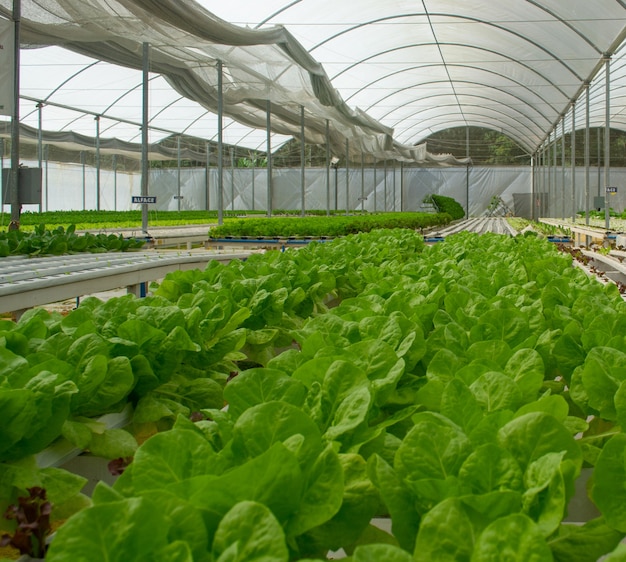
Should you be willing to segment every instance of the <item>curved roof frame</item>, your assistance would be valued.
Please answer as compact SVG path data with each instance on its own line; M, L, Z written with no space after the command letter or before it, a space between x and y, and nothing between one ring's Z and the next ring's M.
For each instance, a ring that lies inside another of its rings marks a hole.
M521 147L527 151L532 151L534 146L525 140L530 136L536 137L536 133L531 130L523 121L499 110L477 106L467 106L463 113L457 111L456 113L463 116L471 114L475 117L488 113L496 113L501 116L501 123L509 123L507 134ZM410 125L404 129L397 128L397 136L406 140L404 142L422 142L425 137L433 133L423 136L421 130L431 130L430 126L420 129ZM432 107L422 111L418 111L403 119L405 121L417 117L425 111L433 111ZM492 101L487 96L467 95L463 95L464 98L479 99L486 101ZM436 108L449 107L455 108L455 104L450 103L444 104L438 103ZM450 97L451 94L443 94L440 96L432 96L427 99L434 102L437 97ZM411 133L415 136L409 139L407 136L411 128L414 129ZM462 125L467 127L469 123L477 121L469 120ZM486 123L484 123L480 126L489 128ZM453 111L448 115L455 115ZM528 135L524 135L524 129ZM458 103L456 107L458 110Z
M55 93L59 91L65 86L71 82L74 78L93 67L102 62L97 60L82 68L64 80L48 93L46 97L42 99L39 103L45 105L48 101ZM22 119L30 117L28 114L22 117ZM33 110L32 113L36 113L36 110Z
M112 109L118 103L123 99L131 94L135 91L140 89L144 85L139 82L136 86L127 90L121 95L116 98L104 108L104 110L96 117L103 117L112 118L108 115L108 111ZM161 113L173 105L177 101L184 98L181 95L178 99L163 107L148 120L148 125ZM77 116L77 119L67 122L69 123L60 129L62 130L69 129L74 122L81 118ZM148 78L148 82L160 77L156 75ZM108 129L113 127L113 124L110 127L100 131L101 134L106 132ZM95 65L91 64L83 70L90 68ZM71 79L77 76L78 73L71 77ZM131 142L135 139L130 138ZM139 132L136 136L140 136ZM51 95L55 92L53 91L50 95ZM69 80L65 81L69 83Z
M546 48L536 42L531 40L523 35L500 25L478 18L473 18L444 13L429 13L425 14L417 13L407 14L399 16L395 15L364 22L346 29L326 39L309 50L311 52L334 39L365 26L406 17L425 16L431 19L431 16L441 16L455 18L491 26L511 34L522 40L531 44L548 55L563 66L579 80L584 80L580 76L561 59L556 54L551 52ZM592 45L598 54L601 55L603 51ZM472 45L466 44L460 46L469 47ZM444 44L437 42L436 45ZM360 61L356 63L360 65ZM331 79L337 77L333 76Z
M566 20L553 11L534 0L526 0L526 2L547 13L553 18L569 28L592 47L601 55L603 50L601 50L589 40L586 36L573 26ZM309 50L310 53L317 48L340 35L350 31L356 28L390 19L425 15L421 13L414 13L412 14L394 15L362 23L349 29L329 37ZM294 0L265 18L254 27L259 28L266 24L299 3L303 0ZM480 23L492 23L479 18L467 18L472 19ZM449 15L451 14L443 14L433 13L432 16ZM619 0L622 5L626 8L626 3ZM504 31L510 31L503 27ZM428 16L428 10L425 11Z
M450 64L449 66L459 66L493 74L514 83L538 97L547 105L551 106L556 110L553 103L545 99L531 88L518 80L516 80L507 75L484 68L471 65L464 65ZM393 72L377 78L356 91L355 93L347 97L345 101L349 101L353 97L363 90L372 86L377 83L390 78L397 74L408 72L412 70L438 66L434 63L429 63L427 64L411 67ZM408 87L414 88L424 83L414 84ZM535 106L530 108L541 114L541 113ZM374 106L372 105L365 110L371 109ZM548 121L548 117L542 114L542 115ZM378 101L382 101L386 96ZM491 86L485 85L487 87Z
M502 116L502 119L507 119L519 125L519 127L511 125L508 134L518 145L528 151L533 151L533 146L523 141L524 136L523 131L525 130L532 133L524 123L497 109L492 107L487 108L476 105L472 107L472 112L465 111L462 115L473 115L477 120L467 119L471 123L476 123L480 122L482 127L493 128L502 132L504 127L487 126L481 119L486 117L486 111L497 114ZM410 117L416 117L425 112L436 110L430 107L420 111L416 112ZM438 104L436 108L451 107L455 107L455 104ZM414 127L409 124L405 130L401 129L398 134L402 137L404 132L409 130ZM421 139L421 130L417 130L415 135ZM489 98L480 96L472 96L480 99L489 100ZM511 134L512 129L518 131L518 135ZM428 128L429 132L427 136L437 131L431 131L429 126ZM461 126L467 126L467 121Z
M604 104L606 89L605 75L600 71L596 76L594 81L588 83L584 86L580 96L574 101L575 123L576 130L584 129L586 125L586 99L585 90L589 90L590 107L589 114L589 127L606 127L606 108ZM610 127L619 129L626 130L626 55L626 49L623 44L616 52L611 64L611 77L612 91L610 97ZM571 131L572 125L571 107L565 116L565 124L567 129Z
M473 86L484 87L490 90L495 90L519 101L524 106L528 106L523 98L512 93L504 89L473 81L456 80L456 84L468 84ZM395 91L379 99L377 103L401 93L405 90L413 89L418 85L409 85ZM403 100L404 106L409 105L418 100L431 99L447 94L436 94L422 97ZM522 115L538 127L541 125L526 114L512 106L507 106L513 110L513 113L517 113ZM446 81L440 80L433 80L426 82L421 82L419 86L426 86L431 84L446 83ZM547 116L543 115L534 105L533 109L544 119L546 123L550 122ZM397 107L381 116L383 120L401 107ZM494 101L486 95L478 97L487 100ZM396 127L399 123L395 122L392 126ZM412 114L403 117L408 119ZM502 115L507 115L503 110ZM532 130L530 126L525 127ZM468 94L461 94L466 96Z
M489 110L474 107L470 110L468 110L458 119L454 119L454 114L442 116L433 115L429 120L427 128L423 126L414 133L421 136L419 138L424 138L434 133L439 132L446 129L440 125L445 124L447 121L454 122L450 127L467 127L467 122L462 120L466 116L473 118L469 121L476 122L481 122L481 127L495 130L503 133L507 130L507 135L525 151L531 153L533 149L529 149L527 145L519 142L519 135L512 135L510 130L517 130L517 126L513 120L509 120L508 116L501 117L502 113L495 109ZM440 107L446 107L445 104Z
M109 114L109 111L116 107L119 102L142 87L142 82L138 82L135 86L122 91L122 93L111 101L102 110L87 113L95 118L104 117L112 122L110 126L100 129L100 134L103 135L119 123L126 121L120 117ZM100 60L94 60L91 62L87 63L77 71L65 77L44 97L38 100L37 106L54 105L51 100L56 93L60 92L74 81L79 80L82 75L96 66L106 64ZM74 107L74 111L79 114L73 119L67 120L65 124L58 129L61 131L71 130L72 126L83 118L85 111ZM21 120L25 123L29 118L37 109L25 114L21 114ZM161 77L158 75L153 75L147 79L151 81ZM81 88L85 85L78 83L76 87ZM131 142L135 139L131 138L129 140Z
M536 42L531 40L523 35L500 25L478 18L453 15L457 18L487 25L502 30L530 43L548 55L555 61L559 62L564 67L579 81L583 81L582 77L564 61L558 58L555 54ZM395 15L359 23L343 30L327 38L310 49L309 52L313 52L318 48L327 43L343 35L350 33L356 29L384 21L425 15L420 13L410 13L412 14ZM483 50L503 57L530 70L538 75L560 93L564 96L564 101L568 99L567 94L559 87L558 83L552 82L548 77L533 69L529 65L525 65L513 57L506 54L505 52L495 51L469 44L457 43L456 46ZM353 63L332 76L331 80L337 79L340 75L362 64L367 61L396 50L410 48L414 46L420 46L427 45L430 43L417 44L410 44L380 52ZM576 29L565 21L561 19L557 18L569 28L584 39L597 53L601 55L602 51ZM366 89L376 82L389 76L409 71L415 67L408 67L401 70L397 70L362 87L359 91ZM487 87L515 97L520 101L524 101L520 96L514 96L503 88L495 88L492 86L475 82L477 86ZM454 65L444 63L448 77L448 83L452 84L453 90L456 96L457 94L454 84L461 83L461 80L453 80L448 72L448 68ZM396 94L399 90L395 92L377 99L364 109L369 111L382 101L387 98ZM533 150L532 146L518 137L512 137L517 143L524 147L525 150ZM427 18L439 16L451 17L451 14L441 13L426 13ZM468 65L463 65L467 68L473 68L483 70L489 72L494 72L483 68L475 67ZM465 115L464 106L459 101L458 105L462 114ZM423 86L434 82L424 82L422 83L413 85L412 87ZM546 102L557 114L558 110L552 103ZM437 42L431 44L439 48L443 43ZM345 99L348 101L359 92L356 92ZM547 116L542 115L549 125L550 120ZM464 124L468 126L474 124L469 120ZM424 140L423 138L417 138L414 142L420 142ZM383 120L387 115L383 114L378 117ZM528 91L532 91L530 87L524 86ZM397 123L391 125L395 128ZM398 137L403 138L402 133ZM500 76L505 77L501 72ZM509 81L512 78L506 77ZM467 83L473 83L468 80ZM518 85L523 85L518 82Z
M485 126L504 132L527 150L536 150L564 120L578 118L580 94L592 83L594 104L602 104L601 74L605 58L615 55L626 36L626 0L571 0L565 5L556 0L502 0L495 6L487 0L420 0L361 0L353 6L346 0L339 5L332 0L274 0L250 5L248 0L230 0L227 5L216 5L208 0L60 0L42 6L42 0L22 0L28 7L22 18L28 45L60 45L87 56L101 58L62 80L38 99L51 101L62 90L66 96L89 68L116 64L133 70L140 68L142 42L155 46L150 71L174 89L159 97L159 108L148 117L153 128L177 122L173 113L185 109L185 118L176 124L177 130L213 135L217 95L216 62L223 61L228 128L248 139L256 138L249 128L260 130L266 126L266 104L271 103L271 134L300 137L300 109L306 110L305 141L343 147L347 139L355 153L365 152L379 158L415 159L411 145L400 145L403 138L419 143L426 132L462 122L466 125ZM136 118L137 85L124 78L119 85L128 89L99 105L82 96L86 113L114 120L113 112ZM69 118L63 128L78 126L89 131L89 123ZM0 17L7 17L13 0L0 0ZM611 79L616 88L626 88L620 69ZM228 23L217 14L220 10L236 17L238 25ZM616 123L622 123L620 108L610 107ZM331 137L324 139L324 124L331 122ZM94 71L89 78L107 88ZM348 107L347 101L361 105L364 110ZM619 104L621 94L612 95L613 104ZM323 66L333 69L330 78ZM51 123L57 114L51 110Z
M496 28L533 44L533 46L543 51L568 70L579 83L589 82L589 78L582 76L555 53L528 37L504 25L489 21L482 18L465 16L437 11L429 12L423 1L424 12L416 12L391 15L359 22L327 37L310 47L309 52L313 53L322 46L330 43L334 40L357 29L377 23L411 17L420 16L426 16L430 22L437 17L455 17L482 24ZM548 15L552 19L560 23L573 33L600 57L606 55L605 51L575 25L563 17L555 10L535 0L528 0L528 4ZM546 103L556 112L552 119L543 114L551 130L558 124L560 117L567 113L569 107L581 93L580 87L574 98L570 96L561 89L556 81L552 81L545 75L539 75L564 96L565 109L560 110L555 107L554 103ZM348 97L348 100L355 98L362 91L390 77L413 69L408 67L376 78L366 83ZM277 9L256 25L260 26L278 20L280 16L286 14L290 8L304 1L297 0ZM383 51L356 61L332 76L334 80L342 74L357 67L367 61L380 56ZM387 94L369 104L366 111L370 110L383 100L388 98L394 94ZM503 51L496 54L506 57L517 64L524 64ZM458 43L466 48L478 48L474 45ZM617 0L620 6L626 10L626 3L621 0ZM380 118L384 121L385 117L393 112L393 110L385 114L381 114ZM450 78L450 82L454 92L454 84L459 82ZM463 106L459 103L460 113L465 114ZM526 64L528 70L539 72ZM442 54L443 66L448 67ZM411 45L404 45L396 49L406 48ZM526 148L531 148L528 143L523 143ZM543 142L538 138L538 146ZM598 67L592 74L597 74ZM442 44L437 42L438 47Z

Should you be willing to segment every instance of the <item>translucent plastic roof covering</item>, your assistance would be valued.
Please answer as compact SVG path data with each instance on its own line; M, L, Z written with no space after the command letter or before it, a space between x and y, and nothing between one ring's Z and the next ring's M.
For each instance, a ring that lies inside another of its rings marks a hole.
M619 0L497 0L364 0L348 1L302 0L294 2L279 0L251 3L245 0L234 0L218 4L205 0L219 17L238 24L264 28L269 25L284 25L326 69L333 84L349 104L356 106L394 130L394 136L400 143L419 143L431 134L450 127L469 126L487 127L506 133L532 154L580 92L584 82L594 78L601 66L604 54L612 54L623 41L626 25L626 4ZM598 87L594 112L596 126L604 124L604 90ZM623 119L612 121L612 127L624 126L624 100L613 113L621 112ZM615 95L614 104L620 103Z
M264 149L267 100L271 100L271 127L277 144L299 134L303 110L306 142L324 144L327 119L333 152L344 155L346 138L353 156L367 155L421 163L438 160L417 145L432 133L456 126L488 127L506 133L528 151L534 152L563 117L569 119L571 103L580 96L586 82L591 82L592 125L604 124L603 58L613 54L611 126L626 128L623 58L618 50L626 33L626 3L622 0L359 0L231 0L227 2L179 0L22 0L21 42L30 46L55 45L69 48L36 49L22 51L22 95L48 102L42 111L43 128L95 135L94 115L100 115L100 135L138 141L141 101L141 43L150 42L151 143L176 131L212 140L216 139L217 61L223 61L225 142ZM37 112L27 99L21 113L24 123L37 127ZM10 19L13 0L0 0L0 14ZM581 102L576 105L576 126L583 126ZM84 116L62 105L92 112Z

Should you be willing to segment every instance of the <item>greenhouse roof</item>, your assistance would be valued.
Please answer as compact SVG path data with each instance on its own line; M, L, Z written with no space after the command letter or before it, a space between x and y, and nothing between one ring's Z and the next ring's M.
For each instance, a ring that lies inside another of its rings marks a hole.
M610 57L610 126L626 130L626 76L623 43L626 33L626 3L621 0L421 0L277 0L224 2L181 0L21 0L21 121L38 128L40 115L36 105L42 101L41 126L45 130L95 135L95 117L100 135L131 142L140 142L142 44L150 44L150 143L178 132L213 141L217 140L218 60L223 68L224 143L264 150L269 106L273 148L304 131L307 143L325 144L327 122L333 153L344 155L347 147L352 156L423 163L461 163L457 160L428 154L422 142L432 133L458 126L488 127L506 134L533 154L556 128L585 125L585 85L590 84L590 126L606 125L605 61ZM0 16L11 19L13 0L0 0Z

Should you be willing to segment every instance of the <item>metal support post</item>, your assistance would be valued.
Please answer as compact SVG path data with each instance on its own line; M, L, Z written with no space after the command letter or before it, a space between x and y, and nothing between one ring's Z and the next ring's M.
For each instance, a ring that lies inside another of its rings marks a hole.
M349 141L346 137L345 145L346 149L346 187L345 185L346 193L346 201L345 206L346 204L345 214L348 215L349 211Z
M21 4L21 0L14 0L13 4L12 19L14 23L14 80L13 107L11 125L11 165L9 186L11 207L11 219L8 230L18 230L20 225L21 208L20 193L19 170L20 144L19 119L20 118L19 103L20 85L19 81L20 77L20 34Z
M305 160L306 156L305 151L305 111L304 106L301 106L301 120L300 124L301 142L300 152L301 164L301 216L305 217Z
M222 60L217 60L218 104L218 118L217 127L218 141L217 152L218 180L217 191L218 225L223 225L223 151L223 75Z
M605 56L605 78L606 82L605 87L605 128L604 163L604 178L605 192L604 196L605 204L605 226L606 230L610 230L610 215L609 194L607 189L610 185L610 64L611 60L609 56Z
M145 41L142 46L142 144L142 163L141 186L141 197L148 197L149 170L148 153L149 94L149 44ZM142 232L146 237L148 234L148 203L142 203Z
M271 218L272 214L273 185L272 182L272 163L271 140L271 101L267 99L266 110L267 148L267 216Z

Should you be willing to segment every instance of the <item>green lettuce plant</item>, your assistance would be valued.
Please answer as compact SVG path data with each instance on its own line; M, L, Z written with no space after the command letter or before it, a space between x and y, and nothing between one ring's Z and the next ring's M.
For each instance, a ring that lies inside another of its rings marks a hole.
M625 534L619 509L620 494L611 499L608 483L619 483L623 470L621 345L625 306L616 288L597 284L548 243L534 238L459 234L427 249L416 232L399 229L354 235L292 251L255 255L246 261L169 275L148 299L88 300L64 320L33 312L17 325L3 325L5 374L21 364L46 365L51 372L63 374L70 356L72 369L60 378L77 386L68 402L74 409L61 431L78 436L92 415L133 403L135 427L150 425L163 430L135 450L134 459L112 489L101 484L93 497L94 506L71 518L58 533L51 550L57 560L76 560L93 539L105 545L102 556L121 557L125 551L152 559L168 556L189 560L227 560L258 547L262 553L274 547L277 560L320 559L329 550L343 548L357 561L384 552L390 559L483 560L505 549L518 559L586 561L610 552ZM579 527L562 523L581 467L596 465L591 494L604 516ZM374 530L368 521L375 515L391 515L392 535ZM149 513L157 513L154 525L165 538L148 547ZM83 529L95 529L98 536L73 545L71 538ZM98 522L121 512L115 528L98 530ZM265 541L242 521L248 518L267 530ZM28 381L32 373L23 367L17 370ZM130 385L118 392L113 380Z
M122 234L85 233L80 235L76 233L76 225L72 224L66 228L59 226L51 230L47 229L44 224L40 224L32 231L15 230L11 231L0 232L0 258L15 255L58 255L87 252L92 253L99 253L111 251L129 251L141 248L145 245L145 240L126 238Z

